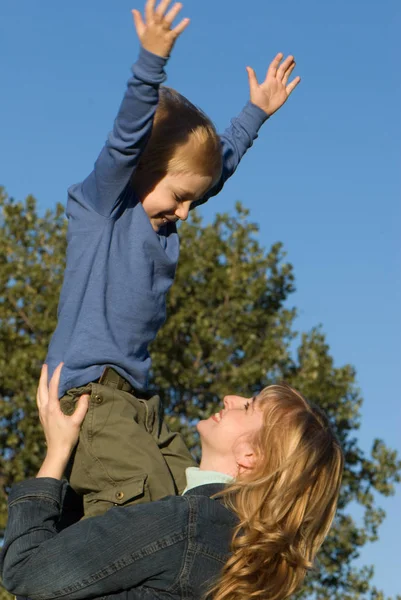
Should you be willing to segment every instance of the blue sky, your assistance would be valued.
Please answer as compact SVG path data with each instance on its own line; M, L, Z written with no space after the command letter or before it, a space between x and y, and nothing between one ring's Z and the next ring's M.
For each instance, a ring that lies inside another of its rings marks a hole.
M337 365L352 363L356 368L363 397L362 426L358 435L362 448L368 451L375 436L400 451L401 416L398 379L401 359L400 213L401 105L399 61L400 55L401 5L398 0L338 0L330 3L319 0L287 0L277 3L264 0L217 2L187 0L182 15L191 17L191 25L178 42L168 67L168 82L203 108L222 130L248 98L246 65L251 64L262 78L271 58L279 51L295 55L302 82L285 107L265 124L257 141L224 191L201 211L208 221L216 211L230 211L239 199L251 210L251 218L260 223L260 242L267 247L276 240L283 241L297 278L297 290L291 300L300 310L296 326L302 332L321 322ZM143 7L125 0L72 0L64 3L47 0L2 0L0 5L1 105L0 183L18 200L33 192L42 210L66 199L66 187L87 175L112 123L138 48L129 9ZM396 497L380 501L388 516L380 531L380 541L364 549L361 562L375 564L375 584L389 595L401 592L398 575L401 547L400 488Z

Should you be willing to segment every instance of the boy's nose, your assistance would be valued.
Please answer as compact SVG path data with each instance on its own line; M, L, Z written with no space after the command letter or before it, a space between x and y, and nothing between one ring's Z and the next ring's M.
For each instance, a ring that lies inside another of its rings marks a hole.
M189 213L190 206L190 202L184 202L179 205L175 211L175 215L181 220L183 221L187 220Z

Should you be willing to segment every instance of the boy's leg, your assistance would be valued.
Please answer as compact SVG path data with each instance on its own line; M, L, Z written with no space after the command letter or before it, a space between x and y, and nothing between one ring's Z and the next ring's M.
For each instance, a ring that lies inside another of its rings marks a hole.
M183 438L180 433L171 431L164 420L164 413L162 403L159 396L155 395L146 401L150 415L151 415L147 427L154 437L159 448L167 464L175 484L177 492L175 493L181 494L184 490L187 484L185 470L189 467L199 467L198 463L195 461L187 447Z
M66 474L72 488L79 494L84 496L84 507L85 517L102 514L114 505L141 503L178 493L173 477L154 436L147 431L149 419L153 419L146 402L135 397L130 393L98 383L93 383L88 386L73 391L61 400L61 409L68 414L73 412L78 395L90 391L90 399L88 411L82 426L79 441Z

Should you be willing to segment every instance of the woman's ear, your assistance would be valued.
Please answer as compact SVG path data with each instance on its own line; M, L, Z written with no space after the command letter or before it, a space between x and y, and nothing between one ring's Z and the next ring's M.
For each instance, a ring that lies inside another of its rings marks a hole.
M237 443L233 453L235 457L238 470L238 474L240 474L250 470L254 467L256 460L255 453L251 445L248 441L243 440Z

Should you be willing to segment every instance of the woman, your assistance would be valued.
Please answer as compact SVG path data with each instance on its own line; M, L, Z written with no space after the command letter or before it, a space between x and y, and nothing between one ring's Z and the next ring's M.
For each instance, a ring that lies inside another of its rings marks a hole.
M67 484L60 479L78 438L79 428L87 409L87 398L81 397L76 412L70 417L61 414L57 394L60 366L47 387L47 368L42 371L37 398L40 417L47 441L47 455L36 479L14 485L9 498L9 516L1 565L3 584L13 593L41 599L63 598L76 599L114 595L128 599L161 598L236 600L253 597L274 600L287 598L300 586L329 530L335 511L340 486L343 464L342 452L325 416L293 389L285 385L269 386L251 400L232 395L224 398L224 410L197 424L203 450L200 469L187 469L188 485L183 495L141 505L113 508L104 515L83 520L58 533L60 509Z

